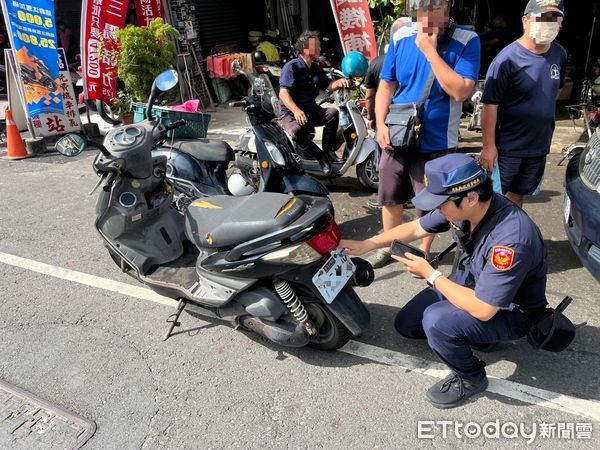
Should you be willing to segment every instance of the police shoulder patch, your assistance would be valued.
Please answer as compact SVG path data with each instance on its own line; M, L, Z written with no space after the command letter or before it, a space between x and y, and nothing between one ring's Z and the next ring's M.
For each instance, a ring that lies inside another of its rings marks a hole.
M512 266L514 262L515 256L515 251L509 247L503 246L494 246L492 252L491 259L491 263L496 270L500 271L504 271L509 270Z

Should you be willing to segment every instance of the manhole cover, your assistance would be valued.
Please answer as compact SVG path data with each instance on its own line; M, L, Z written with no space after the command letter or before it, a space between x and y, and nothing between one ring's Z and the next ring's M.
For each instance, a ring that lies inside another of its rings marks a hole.
M62 408L25 391L0 380L0 449L21 449L25 448L46 449L79 449L92 437L96 430L96 423Z

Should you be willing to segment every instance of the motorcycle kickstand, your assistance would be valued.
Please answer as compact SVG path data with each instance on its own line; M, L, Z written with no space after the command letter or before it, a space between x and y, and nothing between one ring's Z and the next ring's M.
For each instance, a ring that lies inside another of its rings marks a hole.
M179 317L187 305L188 301L182 298L179 302L177 308L176 313L172 314L167 318L166 322L170 324L169 328L162 338L163 343L167 339L172 336L172 333L175 327L179 327L181 324L179 321Z

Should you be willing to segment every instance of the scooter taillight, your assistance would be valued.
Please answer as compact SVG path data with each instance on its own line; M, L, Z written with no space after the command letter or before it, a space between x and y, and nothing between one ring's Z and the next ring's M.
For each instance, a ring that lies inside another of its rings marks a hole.
M340 241L341 237L341 233L339 228L335 220L332 220L327 228L316 236L307 241L308 244L321 255L325 255L329 253L337 247Z

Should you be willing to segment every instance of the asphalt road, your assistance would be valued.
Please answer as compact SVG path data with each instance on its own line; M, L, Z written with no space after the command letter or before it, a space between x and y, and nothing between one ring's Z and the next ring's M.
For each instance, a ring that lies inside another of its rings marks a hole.
M550 157L542 194L524 206L540 227L548 245L550 261L548 296L553 305L569 294L575 299L568 312L574 323L585 323L571 348L561 354L535 352L523 341L505 344L496 352L481 356L488 362L488 373L498 379L491 391L460 408L448 411L434 410L423 394L445 372L425 343L406 340L394 334L393 316L425 283L414 279L394 264L378 271L374 285L358 291L371 313L371 328L344 351L320 352L310 349L290 350L274 346L254 335L219 324L182 315L182 329L165 343L160 340L172 308L124 292L116 282L139 286L114 265L93 228L95 197L86 195L97 180L90 167L95 153L89 152L70 160L53 153L22 161L0 161L0 378L97 422L98 429L85 448L103 449L160 448L443 448L492 446L502 448L525 444L528 440L505 429L507 436L457 437L453 424L521 423L529 432L536 425L538 432L530 448L597 448L600 422L600 285L582 268L565 238L561 220L564 167L557 167L558 154ZM352 174L329 185L338 221L346 238L366 237L380 230L379 214L364 207L368 194L362 191ZM79 282L70 281L57 267L103 278L94 288L83 275ZM453 421L444 438L441 423L429 433L425 422L420 440L418 421ZM444 248L448 237L439 237L434 244L434 251ZM545 437L541 429L553 430L554 438ZM52 266L44 273L34 262ZM570 436L564 430L582 431Z

